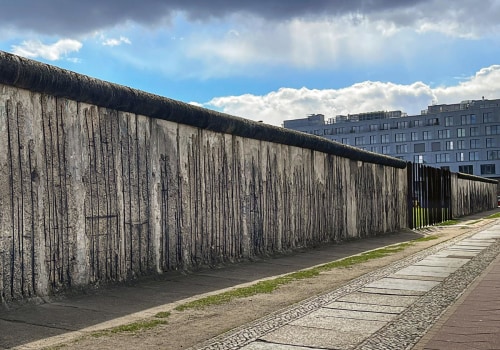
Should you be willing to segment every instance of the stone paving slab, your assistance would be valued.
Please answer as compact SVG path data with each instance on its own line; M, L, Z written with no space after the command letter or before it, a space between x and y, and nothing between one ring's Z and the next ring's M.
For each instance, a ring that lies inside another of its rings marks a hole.
M443 251L438 254L435 255L439 257L459 258L463 259L464 258L472 258L476 256L481 252L479 251L473 251L475 252L470 251L456 250L448 249L444 251Z
M439 282L433 281L411 280L391 278L383 278L379 280L368 284L367 285L368 288L393 289L399 290L412 291L417 291L424 292L428 291L434 287L439 284Z
M390 295L368 293L358 292L354 292L338 299L340 301L361 303L377 305L383 305L397 307L406 307L414 303L418 298L417 296Z
M369 293L385 295L407 296L420 296L426 293L423 291L408 290L396 289L374 288L375 287L365 287L358 290L365 293Z
M483 240L468 239L470 240L465 240L456 244L455 246L460 247L470 247L485 248L495 242L492 240L485 241Z
M431 256L433 257L426 258L413 265L416 266L422 266L445 267L454 267L458 268L462 266L467 263L471 259L459 258L443 257Z
M354 329L359 333L364 333L373 332L378 329L386 323L386 320L378 320L373 318L359 317L346 318L337 316L339 314L334 310L322 308L312 313L289 323L291 325L336 330L346 332L351 331Z
M308 347L302 347L283 344L280 344L263 342L257 341L259 342L254 342L248 345L241 348L243 350L314 350L314 348Z
M413 265L402 269L395 274L396 275L402 274L403 275L425 276L438 277L443 277L443 278L447 277L458 269L458 267L452 267L454 268L449 267L439 266L440 267L430 266Z
M405 308L400 306L394 306L371 304L365 304L357 302L350 302L336 301L329 304L325 305L325 308L337 309L346 310L361 311L382 313L397 314L401 313Z
M261 339L271 343L285 344L290 345L304 347L308 349L314 348L327 349L346 349L354 347L357 344L365 339L370 334L358 332L351 330L347 332L341 331L334 329L322 329L289 325L284 327L261 338ZM271 347L268 349L275 349Z
M321 318L328 322L333 318L356 319L362 320L377 321L389 321L394 319L395 315L390 313L375 312L367 311L349 310L337 309L323 308L315 312L308 316ZM307 316L295 322L293 324L302 324L309 325L310 322Z
M474 246L468 245L467 246L463 245L461 246L456 246L450 247L450 249L448 250L456 251L475 252L482 251L485 247Z
M399 273L395 273L388 276L388 277L400 279L413 280L432 281L439 282L441 282L447 277L424 276L426 275L419 276L417 275L404 275Z

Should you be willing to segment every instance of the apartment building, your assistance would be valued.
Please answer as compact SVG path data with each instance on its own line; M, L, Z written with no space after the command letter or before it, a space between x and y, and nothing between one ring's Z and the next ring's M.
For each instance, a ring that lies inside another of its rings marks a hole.
M320 136L369 151L384 154L416 163L422 163L437 167L446 168L454 172L459 172L492 178L500 178L500 99L488 100L484 98L480 100L472 100L454 104L431 105L419 115L410 116L400 111L381 111L333 117L325 121L324 115L319 114L311 115L306 118L285 121L283 127Z

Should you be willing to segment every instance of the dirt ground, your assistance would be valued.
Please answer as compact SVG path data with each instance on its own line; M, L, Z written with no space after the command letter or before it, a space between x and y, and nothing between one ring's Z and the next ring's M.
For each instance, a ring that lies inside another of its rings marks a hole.
M402 251L382 258L372 260L346 268L339 268L323 273L316 277L296 281L290 284L282 286L270 294L262 294L235 300L222 305L212 306L199 310L174 311L166 306L165 311L172 311L165 324L159 325L151 329L141 331L136 333L126 332L105 335L97 337L89 335L55 347L59 349L144 349L184 349L194 346L222 333L226 332L310 297L331 291L355 278L408 256L429 247L489 224L492 220L484 219L477 222L471 221L452 226L433 228L430 234L437 235L438 239L416 243Z

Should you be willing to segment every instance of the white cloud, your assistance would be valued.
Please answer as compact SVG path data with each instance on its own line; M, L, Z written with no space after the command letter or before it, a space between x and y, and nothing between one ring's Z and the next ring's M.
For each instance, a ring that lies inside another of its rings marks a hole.
M433 88L421 82L406 85L383 82L374 82L368 81L360 83L341 89L333 89L317 90L304 88L298 89L282 88L262 96L247 94L239 96L231 96L215 98L203 105L208 108L214 108L226 113L254 120L262 120L268 124L281 125L283 120L301 118L313 113L323 113L327 118L342 114L350 114L382 110L401 110L411 115L418 114L434 101L441 104L448 103L456 103L464 100L486 98L500 98L500 65L495 65L481 70L474 76L454 86Z
M76 40L70 39L62 39L53 44L47 45L37 40L32 40L24 41L19 45L12 45L12 52L18 55L30 58L41 58L53 61L59 60L72 52L77 52L82 48L82 43Z
M127 37L121 36L118 38L111 38L107 39L102 42L102 45L107 46L113 47L114 46L118 46L124 44L131 44L131 42Z
M236 74L254 74L252 67L263 67L285 66L303 69L336 68L357 63L373 65L383 63L416 60L413 53L431 51L428 37L424 38L422 33L429 29L401 27L384 18L377 19L359 15L347 15L340 17L325 18L297 18L284 22L274 23L255 18L234 17L231 22L235 25L223 34L199 31L191 33L184 48L187 56L202 63L198 69L203 69L202 74L209 78L216 76L228 76ZM433 50L432 54L438 56L442 53ZM444 40L442 35L434 40Z

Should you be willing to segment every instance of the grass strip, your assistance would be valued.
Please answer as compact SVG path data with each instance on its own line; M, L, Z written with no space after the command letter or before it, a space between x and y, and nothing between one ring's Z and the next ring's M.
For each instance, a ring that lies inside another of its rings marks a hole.
M457 220L449 220L442 222L436 225L437 226L449 226L458 224L460 222Z
M496 214L489 215L489 216L485 218L489 219L493 219L500 218L500 213L496 213Z
M258 282L252 285L209 296L179 305L174 310L181 311L192 309L201 309L213 305L219 305L230 301L237 298L249 297L257 294L270 293L283 285L299 280L314 277L318 275L322 272L328 271L337 268L344 268L371 260L384 257L401 251L414 244L414 243L432 240L439 238L436 236L426 236L408 242L374 250L325 264L309 269L296 272L272 279Z
M92 337L97 338L113 334L122 333L126 333L124 332L135 334L141 331L154 328L162 324L166 324L167 322L165 319L169 317L171 313L169 312L160 312L155 315L153 319L144 320L122 325L105 330L101 331L92 332L91 335Z

